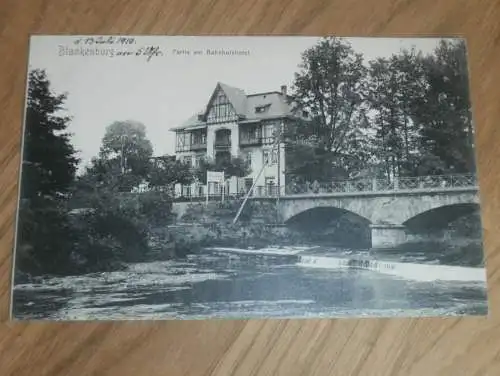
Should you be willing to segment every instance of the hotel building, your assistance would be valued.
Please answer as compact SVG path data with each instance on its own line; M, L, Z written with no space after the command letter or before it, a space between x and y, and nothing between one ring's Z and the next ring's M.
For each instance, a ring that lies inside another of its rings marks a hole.
M299 117L290 102L286 86L281 86L280 91L246 94L243 90L218 82L204 109L185 121L182 125L172 128L176 135L175 146L176 158L189 163L194 168L198 167L200 159L216 160L238 156L244 159L251 166L251 173L244 177L231 177L225 181L225 194L245 194L255 181L257 192L276 193L276 187L285 187L285 146L281 137L279 144L276 137ZM176 185L176 194L186 196L202 196L206 194L207 186L197 183L187 186ZM209 195L222 194L221 185L211 182L208 186Z

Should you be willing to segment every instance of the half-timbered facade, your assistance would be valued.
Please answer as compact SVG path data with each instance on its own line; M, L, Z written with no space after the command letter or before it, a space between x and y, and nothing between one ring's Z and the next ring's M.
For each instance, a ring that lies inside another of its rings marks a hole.
M181 125L172 129L176 133L175 147L176 157L188 162L194 169L198 166L201 158L212 160L237 156L244 158L251 167L251 172L248 176L240 178L232 177L226 181L226 194L245 193L255 181L258 189L276 190L278 186L285 186L285 151L283 142L277 142L276 136L297 118L290 104L286 91L286 86L282 86L280 91L246 94L243 90L218 82L204 109L194 115ZM204 195L207 188L198 183L193 185L176 188L179 194L195 196ZM222 190L217 184L208 186L209 194L216 194Z

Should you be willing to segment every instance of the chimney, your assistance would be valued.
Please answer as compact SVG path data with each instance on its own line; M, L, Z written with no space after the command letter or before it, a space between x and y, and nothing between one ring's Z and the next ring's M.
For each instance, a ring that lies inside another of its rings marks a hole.
M281 87L281 91L282 95L286 97L287 95L287 87L286 85L282 85Z

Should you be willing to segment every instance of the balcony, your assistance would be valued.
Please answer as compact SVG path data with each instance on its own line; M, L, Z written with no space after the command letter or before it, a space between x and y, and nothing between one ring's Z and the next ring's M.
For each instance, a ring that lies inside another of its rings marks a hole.
M214 148L217 150L226 150L231 148L231 140L225 139L216 139L214 143Z
M262 143L262 139L261 137L257 137L251 136L242 135L240 138L240 146L260 146Z
M262 139L262 143L266 145L274 144L276 139L276 137L272 136L268 137L263 137Z
M206 142L202 143L201 142L199 143L195 143L190 145L190 150L193 151L205 150L207 149L207 145Z

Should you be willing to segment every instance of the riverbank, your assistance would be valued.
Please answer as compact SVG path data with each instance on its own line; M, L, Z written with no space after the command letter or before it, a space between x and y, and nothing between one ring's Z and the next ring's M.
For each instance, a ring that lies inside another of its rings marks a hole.
M472 267L484 267L483 245L481 239L467 238L458 238L454 239L421 241L415 242L409 242L392 249L378 250L375 253L377 258L390 260L399 260L403 262L442 264L442 265Z
M379 260L394 261L411 263L434 264L470 267L484 267L484 261L481 241L476 239L438 240L412 242L403 244L394 249L374 250L367 248L347 248L332 242L321 242L308 239L284 226L273 224L261 224L255 223L237 224L213 223L207 224L183 223L155 230L151 242L151 250L148 260L163 260L186 257L190 254L200 253L204 248L221 247L247 249L258 249L270 247L315 247L313 254L334 255L344 251L354 254L361 252L370 252L368 257Z
M159 259L184 258L189 254L196 253L206 247L233 247L246 249L267 247L273 245L289 246L298 245L303 241L299 234L295 234L284 226L272 224L249 223L245 224L240 224L208 223L203 224L189 223L185 223L153 229L150 241L151 256Z

